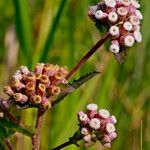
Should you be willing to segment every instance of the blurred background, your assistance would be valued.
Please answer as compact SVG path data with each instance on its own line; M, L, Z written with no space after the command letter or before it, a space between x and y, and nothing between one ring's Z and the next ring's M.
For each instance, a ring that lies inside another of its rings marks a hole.
M57 106L47 112L44 118L42 139L41 144L41 150L46 150L64 142L77 130L77 120L76 113L84 108L87 103L96 102L101 108L105 108L109 110L118 118L117 129L118 137L113 143L112 150L146 150L150 149L150 23L149 19L150 15L150 0L140 0L142 13L143 11L144 19L142 23L143 40L142 44L138 44L129 50L127 59L121 66L116 62L112 54L104 47L93 56L76 74L73 78L75 79L79 78L79 76L95 70L102 72L100 75L91 80L79 89L69 96ZM93 23L87 16L88 5L97 4L98 0L13 0L0 0L0 85L0 92L1 96L6 97L3 93L2 87L6 84L10 77L20 65L27 65L31 70L36 62L44 62L67 66L70 70L79 60L101 37ZM12 141L15 146L15 150L31 150L31 140L16 133L16 136L12 138ZM31 109L15 112L17 114L22 113L21 121L28 126L34 126L35 122L36 110ZM83 143L81 142L81 147L70 146L65 150L74 150L78 149L85 150ZM99 143L93 147L89 149L93 150L106 150Z

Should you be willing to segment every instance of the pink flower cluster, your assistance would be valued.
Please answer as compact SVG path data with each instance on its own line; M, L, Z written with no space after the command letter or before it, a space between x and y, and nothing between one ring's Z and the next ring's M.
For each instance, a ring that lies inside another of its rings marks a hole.
M99 109L98 111L98 106L95 104L90 104L88 105L87 106L87 111L85 112L82 111L78 112L78 119L80 123L81 131L82 136L83 134L83 139L85 143L85 146L88 147L92 146L96 141L101 141L102 145L109 148L111 147L111 141L117 137L116 130L114 125L117 121L115 117L115 116L112 115L111 117L110 112L105 109Z
M142 36L140 30L140 22L143 18L143 17L142 13L137 9L140 8L140 4L135 0L103 0L103 1L99 3L95 6L92 6L89 8L88 15L91 19L107 27L108 27L110 35L111 35L111 40L110 51L116 54L123 50L124 48L133 46L135 42L142 42Z
M67 83L67 80L66 82L65 78L68 73L67 68L65 67L60 67L57 65L47 64L41 63L37 63L39 64L36 64L33 72L29 71L29 69L25 66L23 66L15 73L10 81L7 86L4 87L4 92L18 104L35 104L45 109L49 109L51 107L51 103L55 95L56 97L60 92L61 90L59 86L62 83Z

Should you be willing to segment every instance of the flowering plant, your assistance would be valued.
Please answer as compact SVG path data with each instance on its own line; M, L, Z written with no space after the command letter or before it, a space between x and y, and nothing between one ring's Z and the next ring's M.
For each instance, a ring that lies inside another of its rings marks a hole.
M135 42L142 42L142 36L140 32L140 22L143 18L142 14L138 9L141 5L135 0L103 0L103 1L94 6L89 7L88 15L95 23L99 30L101 26L105 26L107 31L103 38L98 41L72 69L70 72L66 67L61 67L57 65L41 63L36 64L33 71L31 71L25 66L20 67L12 77L10 81L4 88L4 93L8 94L8 99L0 98L0 128L2 128L4 132L0 133L0 146L4 148L6 143L8 149L13 150L13 147L9 140L9 139L15 132L19 132L28 136L32 139L33 150L40 150L41 131L42 125L43 116L48 109L52 109L54 105L59 103L62 100L68 95L99 73L100 72L95 72L89 73L70 83L71 78L80 68L106 41L110 39L110 45L109 50L114 53L115 57L119 63L122 63L126 56L126 48L133 46ZM99 109L98 111L98 106L95 104L88 104L85 112L83 111L78 112L79 129L69 140L69 141L54 148L51 150L56 150L61 149L72 144L78 145L78 141L83 140L86 147L92 146L95 142L100 141L102 145L106 147L111 148L112 142L117 136L115 125L117 121L114 115L110 115L109 111L105 109ZM34 107L38 109L36 122L35 129L29 129L21 124L20 120L10 113L11 108L20 109L26 109Z
M109 31L111 42L109 50L117 57L119 53L124 52L124 54L127 48L128 47L132 47L136 41L138 43L142 42L142 36L140 30L140 23L143 18L143 17L142 13L138 10L140 8L140 4L135 0L104 0L93 7L92 5L89 9L88 16L95 22L97 27L101 26L102 25L106 27ZM122 60L116 59L121 63L124 59L123 57Z

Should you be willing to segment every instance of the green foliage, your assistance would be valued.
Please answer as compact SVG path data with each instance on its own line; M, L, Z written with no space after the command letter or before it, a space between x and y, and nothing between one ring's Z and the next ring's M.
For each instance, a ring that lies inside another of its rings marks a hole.
M3 138L9 138L13 133L18 132L30 137L32 137L34 135L34 131L32 129L23 127L24 126L18 125L18 124L8 120L4 118L0 118L0 126L2 129L2 131L0 133L0 137Z
M73 83L69 84L71 85L67 84L69 85L63 85L65 86L61 87L62 92L60 93L54 102L54 104L56 104L60 102L62 100L69 94L73 92L75 91L73 90L75 90L84 84L89 80L93 78L94 77L100 73L96 72L92 72L90 73L89 73L81 77L77 80L74 80Z
M3 139L0 138L0 149L3 150L7 150L4 142Z

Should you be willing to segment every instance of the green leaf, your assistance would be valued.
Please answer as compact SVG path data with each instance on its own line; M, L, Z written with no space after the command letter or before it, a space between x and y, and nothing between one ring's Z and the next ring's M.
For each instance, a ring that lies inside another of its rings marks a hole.
M1 128L0 133L0 138L9 138L16 132L10 129L0 125L0 130Z
M81 77L77 80L74 80L72 84L71 85L76 89L85 83L89 80L91 79L100 73L101 72L92 72L90 73L89 73Z
M4 142L3 139L0 138L0 150L7 150ZM0 132L1 132L1 131L0 130Z
M10 121L4 118L0 118L0 126L2 126L4 128L9 129L9 131L8 129L9 133L3 133L2 131L2 135L7 136L10 134L10 130L12 133L12 131L21 133L27 136L32 137L34 135L34 131L33 130L26 127L26 128L16 123Z
M52 44L54 37L55 34L59 23L60 19L62 15L62 13L64 9L65 5L67 1L66 0L62 0L59 7L58 11L54 20L51 28L48 34L48 36L45 44L39 59L40 62L42 62L46 61L48 54L49 51L52 45Z
M32 62L32 57L30 57L32 54L33 47L32 43L33 41L31 25L31 21L29 15L29 5L27 0L13 0L13 2L15 10L16 29L18 38L20 45L22 54L23 54L26 59L26 63L28 64L28 67L30 67Z
M107 28L102 24L100 20L96 20L95 23L96 28L101 32L103 33L104 31L104 33L107 32Z
M66 85L66 86L62 91L57 97L55 101L54 101L52 105L54 105L58 103L62 100L69 94L73 92L74 90L78 88L85 83L100 73L98 72L91 72L93 73L89 73L81 77L77 80L74 80L72 84Z

